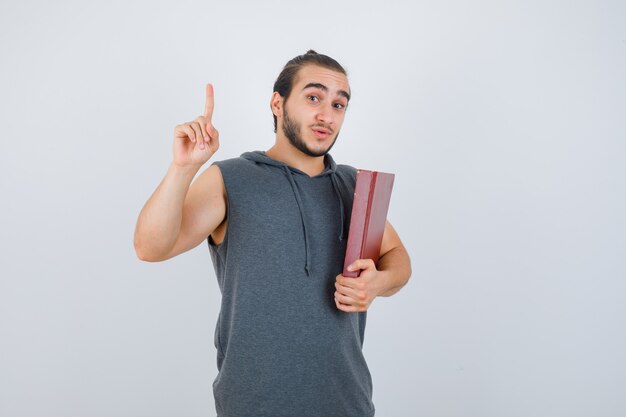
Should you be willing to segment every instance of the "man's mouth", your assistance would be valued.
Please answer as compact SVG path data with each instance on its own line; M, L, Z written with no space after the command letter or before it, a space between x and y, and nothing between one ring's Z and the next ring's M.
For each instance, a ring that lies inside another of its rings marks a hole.
M312 129L316 137L320 139L324 139L328 137L333 133L332 129L324 128L325 127L313 126Z

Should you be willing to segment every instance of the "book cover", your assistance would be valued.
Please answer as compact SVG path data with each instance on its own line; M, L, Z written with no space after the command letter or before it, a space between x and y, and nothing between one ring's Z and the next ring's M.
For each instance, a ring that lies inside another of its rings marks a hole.
M343 275L347 277L358 277L361 271L348 271L347 267L357 259L371 259L377 264L379 256L394 179L394 174L375 171L358 170L347 244Z

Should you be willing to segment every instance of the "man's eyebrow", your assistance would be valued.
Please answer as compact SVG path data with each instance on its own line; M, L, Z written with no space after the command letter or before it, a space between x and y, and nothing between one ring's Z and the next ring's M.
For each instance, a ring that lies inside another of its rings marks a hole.
M320 83L309 83L303 87L303 91L304 90L308 88L314 88L319 89L325 92L329 91L328 90L328 88L324 85Z
M320 83L308 83L308 84L304 86L303 90L304 90L308 88L316 88L326 92L328 91L328 87ZM350 99L350 94L344 90L339 90L337 94L344 97L349 101Z
M349 101L351 96L350 95L349 93L343 90L339 90L338 94L341 96L345 97L347 101Z

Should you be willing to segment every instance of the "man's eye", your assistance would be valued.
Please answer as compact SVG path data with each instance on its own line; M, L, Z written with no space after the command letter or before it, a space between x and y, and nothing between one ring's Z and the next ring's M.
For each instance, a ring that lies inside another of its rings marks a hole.
M318 97L313 95L310 95L307 97L310 101L315 102L319 101Z
M344 109L345 107L345 105L341 103L335 103L334 107L338 109Z

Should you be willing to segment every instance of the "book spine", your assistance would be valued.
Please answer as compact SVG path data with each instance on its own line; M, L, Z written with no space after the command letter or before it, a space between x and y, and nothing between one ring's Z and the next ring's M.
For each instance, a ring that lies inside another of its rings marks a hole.
M348 271L347 267L361 256L366 223L367 218L368 202L370 196L372 173L369 171L359 170L356 176L362 179L358 183L359 186L355 189L350 224L350 231L346 249L346 253L343 271L343 275L347 277L358 277L361 271Z
M371 192L368 216L368 221L365 232L363 250L361 256L362 259L372 259L377 266L385 229L387 213L388 211L391 193L393 186L394 176L381 173L377 173Z
M363 235L359 256L359 259L368 259L366 252L368 244L368 232L370 228L370 222L372 211L372 206L374 203L374 194L376 187L377 171L372 172L370 184L368 192L367 206L366 210ZM376 256L375 263L378 259Z

